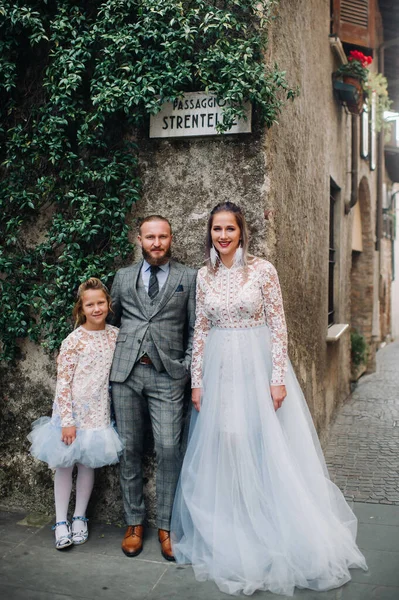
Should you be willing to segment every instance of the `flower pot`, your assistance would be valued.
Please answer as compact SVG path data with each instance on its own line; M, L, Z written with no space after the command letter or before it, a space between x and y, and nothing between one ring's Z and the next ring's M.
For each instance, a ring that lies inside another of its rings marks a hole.
M357 94L357 99L352 102L347 102L347 107L349 111L353 114L359 115L363 112L364 98L364 92L363 87L361 82L358 78L344 74L343 78L343 82L348 85L352 86L356 90Z
M354 114L359 114L362 112L363 104L363 96L359 94L358 89L353 85L338 80L334 80L333 85L335 94L340 103L346 106L349 111Z
M346 83L354 86L357 90L359 94L363 94L363 88L360 79L352 76L346 75L344 75L343 78L344 83Z

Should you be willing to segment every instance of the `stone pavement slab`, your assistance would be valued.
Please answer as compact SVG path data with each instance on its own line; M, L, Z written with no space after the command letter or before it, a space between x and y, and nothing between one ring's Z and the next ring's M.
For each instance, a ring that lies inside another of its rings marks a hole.
M337 596L337 600L398 600L398 589L386 586L378 586L352 583L342 589L342 596ZM323 600L323 597L319 599Z
M331 478L340 488L347 499L374 504L399 505L399 341L386 346L377 352L377 372L361 378L349 401L341 408L329 432L328 443L325 449L325 456Z
M213 582L196 582L191 566L181 566L165 561L161 556L155 530L146 530L144 550L139 557L130 559L121 554L120 545L124 530L114 525L90 522L90 537L86 544L61 552L56 551L53 546L53 533L50 527L51 518L45 517L35 528L29 525L32 521L20 513L0 512L0 599L5 600L116 600L122 598L128 600L226 600L229 596L220 592ZM339 589L321 593L305 590L296 590L293 600L399 600L399 507L374 504L351 503L359 519L358 541L369 565L369 571L352 570L353 580ZM264 592L257 592L252 596L256 600L289 599Z
M49 593L45 592L28 589L24 587L18 588L0 582L0 595L3 600L71 600L71 596L62 594Z

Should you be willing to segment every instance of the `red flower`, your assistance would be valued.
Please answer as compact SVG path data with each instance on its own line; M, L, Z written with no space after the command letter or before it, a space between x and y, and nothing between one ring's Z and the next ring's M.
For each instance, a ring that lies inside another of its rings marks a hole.
M371 64L373 60L371 56L367 56L365 55L361 52L357 50L352 50L349 54L348 60L349 62L356 61L360 62L362 66L362 67L367 68L367 66Z

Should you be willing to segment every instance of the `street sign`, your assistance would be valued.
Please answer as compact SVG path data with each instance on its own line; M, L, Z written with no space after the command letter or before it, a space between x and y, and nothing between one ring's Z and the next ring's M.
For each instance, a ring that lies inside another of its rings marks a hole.
M163 103L160 113L150 116L150 138L163 138L219 135L216 128L217 124L223 120L222 108L226 103L222 100L218 100L214 94L208 94L201 92L190 92L172 102ZM248 101L245 105L247 119L241 119L234 123L231 129L224 133L233 134L251 133L252 106Z

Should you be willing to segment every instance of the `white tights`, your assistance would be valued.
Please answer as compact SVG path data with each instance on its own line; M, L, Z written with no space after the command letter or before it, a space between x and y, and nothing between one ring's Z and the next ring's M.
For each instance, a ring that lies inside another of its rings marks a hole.
M67 521L67 516L69 503L72 487L72 475L74 466L66 468L57 468L55 472L54 483L54 489L56 516L56 522ZM85 466L81 464L77 464L78 472L76 482L76 498L74 516L86 516L86 511L93 487L94 481L94 469ZM66 526L61 526L58 529L58 534L65 534L67 530Z

